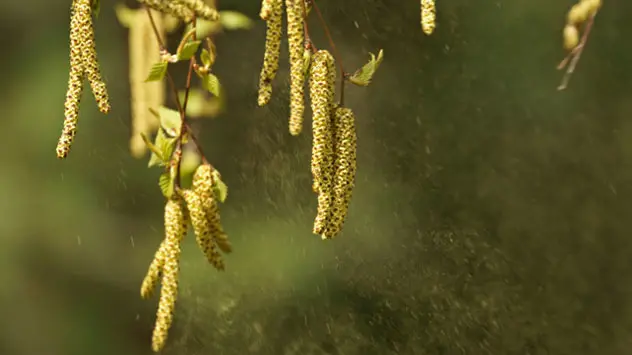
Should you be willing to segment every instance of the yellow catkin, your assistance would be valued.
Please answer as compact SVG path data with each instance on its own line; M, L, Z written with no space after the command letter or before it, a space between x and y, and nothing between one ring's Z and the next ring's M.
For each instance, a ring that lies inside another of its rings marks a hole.
M76 4L75 8L80 19L82 31L82 55L85 67L86 74L99 109L102 113L107 114L111 110L109 97L105 83L100 72L96 48L92 15L92 11L91 0L75 0Z
M83 90L83 80L85 68L82 57L82 39L81 14L77 12L73 3L70 27L70 65L68 85L64 107L64 113L65 117L62 132L57 145L56 152L58 158L63 159L68 156L77 128L79 110L81 98Z
M165 242L163 241L156 252L145 277L142 282L140 294L141 294L141 298L146 299L150 298L159 281L162 274L163 269L166 255L165 248Z
M265 48L263 66L260 75L258 98L258 106L264 106L269 102L272 94L272 82L276 75L279 65L280 48L282 32L282 25L283 5L282 0L269 0L263 2L261 12L263 18L264 10L267 18L266 27L267 25Z
M211 234L212 230L200 197L198 193L192 190L183 190L182 195L186 202L194 231L196 235L196 241L210 263L218 270L224 270L225 266L222 257L212 239Z
M195 15L194 11L185 4L179 1L169 0L137 0L141 3L150 8L163 13L171 15L186 22L190 22L196 14Z
M304 116L304 86L305 78L303 58L304 48L304 25L302 0L286 0L287 24L287 31L289 48L290 64L290 108L289 133L295 136L301 134Z
M180 248L180 244L186 233L188 225L188 217L181 200L175 199L171 199L166 203L164 216L165 228L165 234L164 247L165 253L162 280L162 285L155 326L152 338L152 349L156 352L160 351L164 346L168 336L168 332L173 320L173 314L178 291L178 281Z
M218 11L207 4L202 0L176 0L182 3L194 12L195 15L200 18L211 21L215 21L219 20L219 15Z
M322 234L329 220L332 205L334 152L333 147L334 134L331 120L334 94L335 72L334 59L328 51L320 50L314 54L310 74L310 98L313 115L312 123L313 137L311 169L313 178L312 188L318 195L318 206L313 228L313 234Z
M225 232L221 224L221 220L218 206L213 189L216 183L213 173L213 167L209 164L201 164L196 170L193 177L192 186L193 190L200 196L211 230L211 235L212 239L223 252L228 253L232 252L232 247Z
M279 0L262 0L261 8L260 11L259 15L262 20L267 21L268 21L273 12L273 8L274 4Z
M421 24L423 32L427 35L431 35L434 31L436 24L435 25L436 11L435 0L421 0Z
M334 196L333 207L330 220L325 231L322 235L323 239L327 239L332 238L338 235L342 229L345 220L355 184L357 145L357 139L355 125L355 117L352 109L341 107L336 107L334 117L335 134L334 138L335 144L335 154Z

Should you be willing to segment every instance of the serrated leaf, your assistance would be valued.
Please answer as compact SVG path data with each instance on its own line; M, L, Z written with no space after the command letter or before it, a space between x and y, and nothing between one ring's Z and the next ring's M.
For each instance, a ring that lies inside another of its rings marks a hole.
M200 55L200 59L202 63L205 67L209 67L212 65L211 61L211 57L209 51L206 49L202 49L202 51Z
M181 128L181 117L179 112L171 109L164 106L161 106L158 111L158 114L160 118L160 125L161 127L169 138L175 138L179 136Z
M220 16L219 21L224 29L230 30L249 29L253 27L253 21L247 16L239 12L231 11L220 11L219 14Z
M189 41L183 44L179 49L176 55L177 55L178 60L188 60L194 56L196 54L199 47L202 41L198 40L194 41Z
M169 162L169 160L172 154L176 144L177 138L168 137L162 129L159 129L156 135L153 145L155 148L155 152L152 148L152 153L149 160L148 167L159 166L166 166Z
M159 61L161 62L154 63L151 68L148 76L145 81L146 82L158 81L162 80L165 76L167 72L168 66L168 62L164 61Z
M221 94L221 88L219 80L215 75L211 73L209 73L201 75L202 83L203 88L218 98Z
M159 186L163 195L167 198L171 198L172 197L174 192L175 192L175 188L174 179L172 178L171 169L170 170L170 171L162 173L159 178Z
M217 170L213 170L213 172L212 172L215 183L213 187L213 190L216 197L220 202L224 203L227 198L228 192L228 188L226 184L221 180L221 176L219 172Z
M361 86L368 86L371 82L372 78L376 71L379 67L383 59L383 50L380 50L377 57L372 53L370 53L371 59L361 68L347 79L354 84Z
M303 58L303 69L304 75L308 75L311 65L312 53L309 49L305 49L304 51Z

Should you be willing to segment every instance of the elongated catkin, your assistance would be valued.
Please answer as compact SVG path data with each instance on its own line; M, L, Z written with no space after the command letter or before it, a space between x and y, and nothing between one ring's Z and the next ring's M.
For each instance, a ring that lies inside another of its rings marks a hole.
M290 60L290 108L289 133L295 136L301 133L304 117L304 92L305 78L303 58L304 48L304 24L302 0L286 0L287 26L287 30Z
M262 7L262 14L264 10L264 5L269 7L267 15L266 28L266 39L263 66L260 75L258 99L258 106L265 106L270 100L272 92L272 82L276 76L279 65L279 60L282 31L282 25L283 5L282 0L267 0Z
M213 190L216 183L213 173L213 169L210 164L201 164L196 170L193 177L192 185L193 191L197 192L200 197L210 228L210 232L212 240L224 253L228 253L232 252L232 247L222 226L221 221L218 204Z
M198 245L205 255L209 263L211 263L217 270L224 270L225 266L222 257L212 239L211 234L212 234L211 225L206 214L199 194L192 190L183 190L182 195L186 202Z
M436 24L435 25L436 17L436 9L435 0L421 0L421 21L422 31L427 35L431 35L434 31Z

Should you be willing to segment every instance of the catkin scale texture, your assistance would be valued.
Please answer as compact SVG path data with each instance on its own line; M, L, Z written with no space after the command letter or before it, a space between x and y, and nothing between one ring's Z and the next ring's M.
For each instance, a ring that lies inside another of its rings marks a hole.
M305 74L303 69L304 37L304 29L303 8L300 2L304 0L286 0L287 28L290 62L290 108L289 133L295 136L301 133L304 117L304 90Z
M165 261L166 255L166 245L164 239L154 256L154 258L150 264L146 275L142 282L141 287L141 298L146 299L150 298L152 296L153 292L160 280Z
M421 21L422 31L427 35L431 35L434 31L436 24L435 25L436 17L436 9L435 0L420 0L421 10Z
M276 75L279 65L279 60L282 31L282 25L283 5L282 0L269 0L262 3L261 13L264 14L264 9L267 18L266 23L266 39L263 66L260 75L258 99L258 106L265 106L270 100L272 92L272 82Z
M355 117L351 109L342 107L335 108L334 119L334 123L335 131L334 135L335 147L334 151L335 157L335 169L333 193L333 206L329 223L323 235L324 239L332 238L338 235L342 229L344 222L346 218L355 182L355 178L357 167L356 163L357 147L357 138L355 126Z
M199 194L210 228L210 235L213 240L208 242L214 242L223 252L228 253L232 252L232 247L225 232L222 227L219 209L214 193L213 188L216 183L213 173L213 169L210 164L201 164L196 170L193 177L192 185L193 191Z
M262 0L261 7L259 15L262 20L267 21L268 21L273 11L273 6L275 2L280 1L278 0Z
M205 255L208 261L218 270L224 270L225 266L222 257L212 239L212 232L211 225L208 219L201 199L198 193L192 190L183 190L182 195L186 202L190 216L192 225L196 236L196 240L198 245Z
M167 14L169 14L186 22L190 22L193 18L195 14L193 10L180 1L151 0L137 0L141 3L154 10Z
M210 21L217 21L219 18L219 14L216 9L213 8L208 5L202 0L177 0L193 11L195 15L203 19Z
M188 217L181 200L177 199L171 199L166 202L164 217L165 227L165 232L164 249L165 253L162 280L162 285L155 326L152 337L152 349L156 352L160 351L164 346L168 336L168 332L173 320L173 314L178 291L178 281L180 248L180 244L186 233L188 225Z

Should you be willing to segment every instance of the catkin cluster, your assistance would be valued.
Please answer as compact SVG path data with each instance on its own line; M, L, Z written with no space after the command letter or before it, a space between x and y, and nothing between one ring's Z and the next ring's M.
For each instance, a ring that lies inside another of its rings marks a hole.
M184 21L185 22L190 22L195 16L210 21L217 21L219 18L219 14L217 10L204 2L204 0L140 0L138 1L148 7L163 13L171 15Z
M225 266L221 255L217 249L230 254L232 248L221 225L219 213L213 190L215 183L212 167L208 164L203 164L196 169L193 179L193 185L191 189L179 191L179 195L167 201L165 208L164 220L165 226L165 237L155 255L141 286L141 297L148 300L160 280L162 285L156 321L152 339L152 348L156 353L164 347L173 318L175 303L177 297L180 247L190 222L193 228L198 246L204 253L208 261L219 270L224 270Z
M95 43L91 0L73 0L71 11L70 32L70 66L68 86L65 102L65 117L62 132L56 148L57 157L61 159L66 158L70 150L77 128L80 102L83 90L84 78L87 77L99 109L102 113L107 114L110 110L110 103L105 83L100 72Z
M131 92L131 136L129 144L131 154L136 158L142 158L147 151L147 147L142 138L141 134L149 136L159 128L159 121L150 113L149 108L157 109L165 103L165 92L164 81L156 81L144 82L153 64L160 61L161 56L159 43L155 36L149 17L144 9L133 10L133 20L129 22L129 77ZM163 39L167 31L167 25L163 15L152 10L155 26Z
M340 233L346 217L354 185L356 169L356 140L355 121L353 113L349 108L340 107L334 104L334 87L336 78L335 61L331 54L325 50L319 50L312 56L309 85L311 106L313 114L312 123L313 137L311 169L313 180L312 188L318 195L318 206L313 228L313 233L319 235L324 239L331 239Z
M434 31L436 24L435 25L436 13L436 9L435 0L420 0L421 10L421 23L422 31L427 35L431 35Z
M580 0L577 4L573 5L567 14L567 22L563 31L563 44L565 49L570 51L577 47L579 43L579 29L585 22L596 14L602 4L602 0Z
M301 133L304 119L304 90L305 82L304 59L305 42L304 29L305 13L308 7L304 0L263 0L260 13L260 17L267 22L267 33L263 67L260 76L258 103L261 107L269 102L272 91L271 83L275 76L278 68L279 51L282 31L283 2L285 1L285 9L287 17L287 32L289 51L290 73L290 107L289 130L290 134L297 135Z

